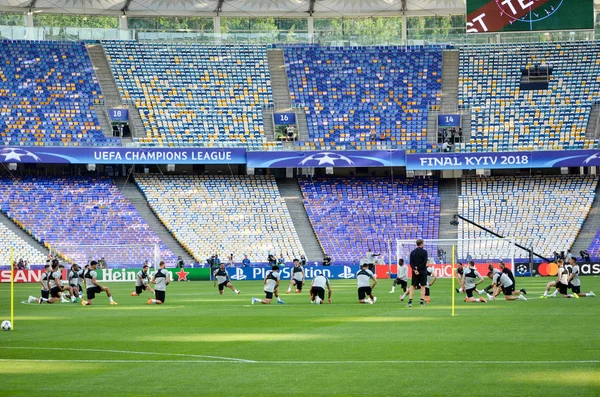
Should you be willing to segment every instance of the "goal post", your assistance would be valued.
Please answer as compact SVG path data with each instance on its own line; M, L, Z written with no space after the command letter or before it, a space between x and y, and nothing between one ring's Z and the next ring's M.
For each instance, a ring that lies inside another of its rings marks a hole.
M458 286L458 282L456 270L459 263L465 265L472 260L480 274L486 278L489 264L498 269L501 260L514 274L515 270L515 255L518 248L513 240L509 238L480 238L478 239L424 239L424 248L427 252L430 264L438 278L451 278L451 312L454 317L456 295L455 290ZM395 240L396 263L402 258L408 267L410 260L410 254L416 247L416 239Z
M119 244L111 245L107 244L95 245L83 245L57 244L50 247L50 254L64 262L72 264L76 263L83 266L90 263L92 260L99 261L103 257L108 267L131 268L136 267L140 267L147 262L153 267L157 268L161 259L161 253L158 244Z
M469 260L473 260L479 272L483 274L487 274L487 269L489 264L496 266L502 261L513 273L515 269L515 255L518 248L513 240L509 238L481 238L477 239L424 239L424 247L428 252L428 256L436 272L436 277L453 277L451 265L458 263L467 264ZM409 240L405 239L403 240L396 240L396 262L400 259L404 259L407 264L409 261L410 253L416 246L416 239ZM454 264L451 260L454 255Z

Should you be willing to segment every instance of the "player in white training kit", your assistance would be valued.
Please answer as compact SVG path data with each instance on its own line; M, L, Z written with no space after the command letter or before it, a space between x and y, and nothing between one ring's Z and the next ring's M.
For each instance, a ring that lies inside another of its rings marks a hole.
M524 291L515 291L515 286L513 282L507 274L503 273L495 273L491 270L488 274L488 278L492 279L493 283L496 287L496 293L495 291L496 296L502 291L505 296L505 300L511 301L514 300L527 300L524 295Z
M76 295L71 286L63 287L61 282L62 274L62 270L59 266L59 263L57 259L53 259L51 267L51 272L49 278L50 299L48 300L51 302L55 302L60 299L63 303L67 303L70 301L63 296L63 292L68 292L71 298L71 302L76 303Z
M96 279L97 275L96 269L98 264L97 261L91 261L90 266L84 275L86 286L86 290L87 300L82 300L82 306L92 305L92 301L97 293L105 292L108 296L110 305L117 305L113 298L109 288L98 284Z
M557 259L557 263L559 270L557 274L557 279L553 281L547 283L546 288L542 296L540 296L540 299L544 299L550 297L554 297L558 294L560 285L559 286L560 281L560 277L562 274L562 270L561 270L564 265L564 261L561 259ZM552 294L548 295L548 292L553 288L555 288ZM565 290L565 294L567 293Z
M404 263L404 259L399 259L397 267L397 276L393 283L390 293L395 293L395 289L396 285L400 285L403 290L403 294L400 298L401 302L404 299L407 293L408 279L408 267Z
M81 283L80 278L82 275L82 270L78 264L73 264L68 274L68 283L72 290L72 291L76 298L78 297L82 297L82 291L80 288ZM77 300L75 298L75 303Z
M463 274L461 283L462 289L466 293L466 297L465 302L479 302L486 303L486 300L483 298L473 298L473 292L477 291L477 286L485 280L481 275L476 269L474 261L470 261L468 269L463 269Z
M591 291L587 293L580 293L581 287L581 283L579 277L580 272L580 268L576 261L575 257L570 257L569 259L571 267L571 273L569 277L569 286L574 296L583 297L596 297L595 292Z
M358 297L359 303L364 304L372 304L376 302L377 298L373 295L372 290L376 286L377 282L376 278L373 273L369 269L369 264L365 263L361 265L361 269L356 274L358 290Z
M299 259L294 259L293 262L292 275L288 289L285 294L290 294L292 287L296 286L295 287L295 293L301 293L302 291L303 284L305 280L305 275L304 268L300 264Z
M213 277L214 281L213 283L213 287L217 287L216 286L218 282L218 286L219 294L223 294L224 287L226 287L230 289L237 294L240 294L240 291L235 288L231 283L230 278L226 269L225 268L225 264L221 263L218 268L213 273Z
M568 269L564 266L564 262L561 258L557 262L558 266L557 279L554 281L547 283L547 285L543 295L539 298L555 297L559 293L566 298L579 298L579 295L568 294L569 280L569 273ZM549 295L548 294L549 291L553 286L555 289L553 293Z
M317 275L312 281L310 291L311 303L321 304L325 299L325 287L328 291L328 303L331 303L331 299L332 291L330 283L328 279L323 275Z
M164 261L160 261L159 268L155 273L151 281L152 284L155 284L155 299L150 298L147 302L148 305L155 304L164 304L166 297L166 287L171 281L171 273L166 270L166 264Z
M456 293L460 293L464 292L462 286L463 271L467 268L462 266L464 265L460 262L458 262L454 274L454 276L458 282L459 286L459 288L455 288Z
M267 271L266 275L263 282L264 285L265 299L259 299L252 297L251 303L253 304L257 303L266 304L270 304L273 296L276 296L279 305L285 303L279 298L277 290L280 282L280 277L279 268L277 265L273 265L271 270Z
M137 296L141 295L143 291L147 291L154 295L155 295L155 291L149 286L150 278L148 272L149 268L148 264L144 264L142 270L136 274L136 278L135 291L131 293L131 296Z
M45 302L46 303L54 303L49 300L49 285L50 269L50 265L45 265L43 273L41 275L40 279L41 291L41 295L39 299L33 296L29 296L27 303L31 303L35 302L40 304ZM21 303L26 303L25 301Z
M435 275L434 268L431 266L432 262L430 258L427 263L427 265L428 265L426 270L427 274L427 283L425 287L425 300L428 304L430 301L430 288L433 286L437 279L437 276Z

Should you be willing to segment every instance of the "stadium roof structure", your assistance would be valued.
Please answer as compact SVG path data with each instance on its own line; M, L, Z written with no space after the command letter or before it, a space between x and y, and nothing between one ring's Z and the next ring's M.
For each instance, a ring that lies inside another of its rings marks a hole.
M273 16L280 17L305 17L309 15L317 17L368 16L397 16L403 13L407 15L444 15L465 13L465 0L0 0L0 11L82 14L121 15L124 11L130 16L214 16L259 17Z

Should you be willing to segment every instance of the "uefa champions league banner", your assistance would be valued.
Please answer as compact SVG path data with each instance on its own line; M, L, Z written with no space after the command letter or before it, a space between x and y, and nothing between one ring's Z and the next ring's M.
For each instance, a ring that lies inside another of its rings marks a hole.
M319 275L323 275L330 279L349 279L354 278L359 269L359 265L353 266L309 266L304 267L306 279L310 280ZM227 270L231 279L240 281L245 280L263 280L270 268L268 267L237 267L235 268L227 268ZM283 280L291 278L293 267L284 267L280 269L280 278Z
M391 167L389 166L400 167L405 166L405 150L345 150L343 151L281 151L259 152L247 152L247 167L252 168L289 168L312 167Z
M246 164L246 150L238 148L227 149L223 148L150 148L98 147L24 147L18 146L16 147L5 147L0 150L0 162L13 163L35 163L46 164L50 163L73 164Z
M515 152L463 153L423 153L406 155L406 169L411 170L453 170L476 169L498 169L521 168L547 168L593 166L600 166L600 150L568 150L564 151L537 151Z

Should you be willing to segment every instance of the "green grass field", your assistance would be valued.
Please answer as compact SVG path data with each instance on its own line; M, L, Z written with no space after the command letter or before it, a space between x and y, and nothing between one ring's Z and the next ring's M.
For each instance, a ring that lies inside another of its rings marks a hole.
M109 306L106 296L98 297L92 307L71 304L37 305L16 304L15 330L0 333L0 396L93 395L97 396L136 395L316 396L551 396L600 396L600 298L538 300L548 279L518 279L517 286L528 289L529 302L498 301L487 304L457 303L455 318L450 316L451 304L450 280L439 280L432 290L432 302L425 308L408 308L389 292L391 281L382 279L375 292L379 299L375 305L357 304L355 280L333 281L333 305L309 305L307 290L302 294L283 295L286 305L250 305L251 296L261 297L261 282L236 282L242 294L237 296L227 289L222 297L208 282L172 283L168 288L166 305L145 306L148 295L131 298L132 284L110 283L119 306ZM19 302L39 293L38 285L21 285L16 286L16 298ZM0 285L0 319L8 318L8 285ZM600 278L583 277L583 290L600 292ZM281 290L287 289L287 281L282 281Z

